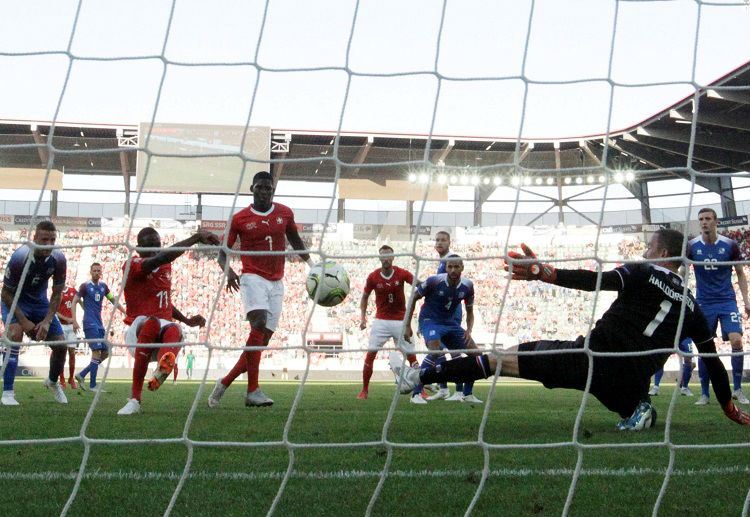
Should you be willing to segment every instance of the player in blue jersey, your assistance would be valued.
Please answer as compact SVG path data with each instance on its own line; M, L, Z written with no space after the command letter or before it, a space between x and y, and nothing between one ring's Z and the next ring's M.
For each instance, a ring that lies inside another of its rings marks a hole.
M689 389L688 384L692 376L692 372L695 367L692 360L692 356L683 356L683 363L679 385L681 395L690 397L694 396L691 390ZM654 385L649 391L649 396L658 396L660 389L660 383L665 369L661 368L654 375ZM683 353L688 354L692 354L692 341L688 338L683 340L679 343L678 348Z
M405 338L409 339L413 336L410 323L415 309L415 304L418 299L425 298L419 316L419 327L429 350L438 352L442 345L449 350L472 349L478 348L471 337L474 321L473 307L474 295L474 287L470 279L461 276L464 268L461 257L454 255L446 261L446 273L432 276L417 285L415 294L410 303L406 320L408 324L405 331ZM466 307L466 330L454 319L455 309L463 302ZM437 355L426 354L422 362L420 369L429 369L437 364ZM414 387L411 403L426 404L426 400L421 396L422 384ZM481 403L471 392L462 399L466 402Z
M1 293L3 321L5 325L7 338L14 343L21 343L24 334L36 341L64 341L63 330L55 314L60 303L65 285L66 269L66 259L59 249L40 249L25 243L13 252L7 264ZM52 393L57 402L66 404L67 400L59 382L59 377L63 370L66 357L66 344L51 345L50 367L48 376L43 383ZM14 382L18 361L20 346L11 344L9 357L3 361L5 368L3 376L4 386L1 400L3 405L18 405L14 392ZM36 225L32 243L42 246L55 246L57 233L54 224L50 221L42 221ZM48 300L47 293L49 278L53 278L52 296Z
M126 314L124 307L116 302L106 283L100 281L102 272L101 264L93 263L90 268L91 281L82 284L73 300L72 313L73 319L76 320L76 306L81 299L84 307L83 326L85 338L89 340L88 345L92 352L92 357L89 365L75 376L79 389L86 391L84 379L90 373L89 387L93 390L99 390L96 380L99 364L107 359L109 348L104 339L105 331L101 316L102 304L105 298L111 302L121 313Z
M451 395L446 383L442 383L436 393L426 398L428 401L444 399L447 401L463 401L464 397L471 394L473 390L473 382L468 386L464 386L464 383L455 383L455 393ZM441 260L438 265L437 274L441 274L446 273L446 258L453 255L450 251L451 241L450 234L446 231L438 231L435 236L435 249L438 253ZM460 303L456 308L454 318L460 326L462 319L462 311ZM438 365L447 359L445 355L440 355L437 359Z
M732 265L716 265L717 262L726 262L742 260L738 245L735 241L717 233L718 218L716 212L709 208L702 208L698 214L701 234L688 242L687 258L694 261L693 267L696 279L697 292L696 298L706 318L710 330L715 333L720 322L723 340L729 340L734 353L743 353L741 315L737 308L736 297L732 282ZM731 359L733 383L733 399L744 404L750 404L741 387L744 355L733 355ZM738 263L734 267L743 301L746 315L750 316L750 301L748 297L748 284L743 265ZM701 395L695 405L704 405L709 403L709 379L703 359L699 358L698 363L701 386Z

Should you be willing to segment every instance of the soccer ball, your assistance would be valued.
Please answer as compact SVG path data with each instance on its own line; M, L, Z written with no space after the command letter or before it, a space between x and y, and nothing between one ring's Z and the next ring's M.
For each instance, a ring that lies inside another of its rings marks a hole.
M331 261L327 261L318 263L311 268L306 281L307 292L311 299L315 301L317 295L317 303L322 306L331 307L339 304L345 299L350 289L350 284L349 277L345 269L338 263Z

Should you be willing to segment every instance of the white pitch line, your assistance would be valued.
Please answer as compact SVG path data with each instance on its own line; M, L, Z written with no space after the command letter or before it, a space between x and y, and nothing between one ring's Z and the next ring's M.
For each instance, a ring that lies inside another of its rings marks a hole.
M182 472L128 471L103 471L97 469L85 472L84 478L95 480L122 480L141 481L145 480L166 481L179 481ZM216 480L243 481L266 480L281 480L284 476L286 471L277 471L250 473L240 472L214 472L196 471L189 474L188 479L204 481ZM379 477L382 472L367 470L339 470L327 471L293 472L291 477L297 479L330 480L341 480ZM472 475L482 475L480 470L393 470L388 473L388 477L401 478L417 478L464 477ZM24 473L1 471L0 480L31 481L47 481L74 480L78 472L59 472L49 471ZM579 475L594 477L619 477L649 475L665 475L666 469L630 467L619 469L583 469ZM574 469L492 469L489 477L533 477L537 476L568 477L573 475ZM698 469L674 469L671 476L700 476L726 474L750 474L750 466L729 466Z

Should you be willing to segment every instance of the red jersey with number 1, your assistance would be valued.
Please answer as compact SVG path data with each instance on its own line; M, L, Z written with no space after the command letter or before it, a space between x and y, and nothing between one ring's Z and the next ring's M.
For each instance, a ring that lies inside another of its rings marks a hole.
M266 212L258 212L251 206L244 209L233 216L228 239L228 247L233 246L238 237L240 241L240 251L286 251L286 233L289 228L296 228L292 210L284 205L272 202L272 207ZM270 281L276 281L282 279L284 274L285 255L241 255L242 273L256 274Z
M76 294L77 294L77 290L73 287L69 286L63 292L60 304L57 310L63 317L72 319L72 312L73 300ZM60 323L67 324L66 322L62 322Z
M382 268L378 268L368 276L364 291L366 295L374 290L377 310L376 315L376 319L389 320L403 320L406 308L404 289L404 283L413 284L413 275L408 271L393 265L393 271L390 277L385 277L382 272Z
M133 257L131 263L125 283L124 294L126 309L125 323L130 326L137 316L153 316L161 319L172 320L171 285L171 263L164 264L150 272L145 271L142 266L144 258L140 257ZM123 273L127 269L127 261L123 266Z

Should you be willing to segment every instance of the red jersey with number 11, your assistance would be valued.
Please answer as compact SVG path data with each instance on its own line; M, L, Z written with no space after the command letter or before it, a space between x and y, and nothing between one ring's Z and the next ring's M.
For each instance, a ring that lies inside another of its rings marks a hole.
M410 272L398 267L393 266L393 271L390 277L383 276L382 268L378 268L368 276L364 291L366 295L374 290L376 295L375 298L377 310L376 315L376 319L389 320L402 320L405 315L405 304L404 283L413 284L413 276Z
M126 309L125 323L130 326L137 316L153 316L161 319L172 320L171 285L171 263L164 264L150 272L145 271L142 266L144 258L140 257L133 257L131 263L125 283L124 294ZM123 273L127 269L127 261L123 266Z
M285 205L273 203L271 208L266 212L258 212L251 206L244 209L233 216L228 237L228 247L232 247L239 236L240 242L240 251L286 251L286 235L287 229L296 228L292 210ZM241 255L242 273L256 274L270 281L276 281L282 279L284 274L285 255Z

